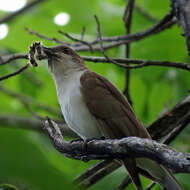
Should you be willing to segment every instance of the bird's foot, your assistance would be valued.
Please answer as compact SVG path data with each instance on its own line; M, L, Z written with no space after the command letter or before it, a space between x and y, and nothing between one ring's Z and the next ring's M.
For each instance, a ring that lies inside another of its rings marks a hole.
M84 153L87 153L88 143L94 140L105 140L105 137L103 136L99 138L89 138L85 139L83 145L83 149Z
M85 140L81 139L75 139L70 141L70 143L79 142L83 141L82 148L82 153L81 160L85 162L88 162L89 160L87 156L88 150L88 143L94 140L105 140L105 137L101 136L103 137L97 138L93 138L83 139Z
M74 139L70 141L70 143L79 142L84 140L80 138L76 139Z

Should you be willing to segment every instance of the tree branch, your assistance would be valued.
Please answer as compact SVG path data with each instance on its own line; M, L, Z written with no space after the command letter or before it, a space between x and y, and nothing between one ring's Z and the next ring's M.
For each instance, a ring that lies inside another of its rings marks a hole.
M43 122L40 120L35 118L31 118L22 116L14 115L8 115L2 114L4 115L0 115L0 121L1 127L7 128L18 129L32 130L40 132L44 131L43 130ZM70 129L66 124L65 122L61 121L56 121L63 135L64 134L66 137L77 138L79 137L72 131Z
M59 40L58 39L53 37L53 38L48 37L39 33L32 30L26 27L26 29L25 27L26 31L33 35L34 35L42 39L54 42L58 44L69 45L69 46L72 44Z
M187 126L187 125L190 121L190 94L188 94L185 98L178 103L174 108L166 113L151 124L148 128L148 130L154 140L160 140L164 137L171 133L174 130L184 125Z
M0 81L5 80L11 77L15 76L19 74L25 70L29 67L29 64L26 65L22 67L16 71L10 74L0 77Z
M58 32L63 35L67 38L73 41L78 42L81 44L83 44L87 46L88 47L89 47L90 52L93 53L93 48L91 44L84 40L79 39L75 38L69 34L60 30ZM82 35L81 36L82 38Z
M125 68L133 69L145 67L150 66L154 66L171 67L176 68L184 70L190 71L190 64L186 63L178 62L162 61L148 60L133 59L115 58L110 58L113 60L121 64L117 66L119 66ZM12 54L14 55L10 55L2 56L0 60L0 65L8 64L10 62L17 59L28 59L28 55L26 54ZM100 62L103 63L114 63L104 57L86 56L81 56L84 60L96 63ZM136 67L132 66L127 66L127 64L137 64L137 66Z
M135 0L129 0L129 1L124 12L123 20L125 25L126 33L126 35L129 35L131 31L132 19L132 17L134 9L135 4ZM125 70L125 85L123 93L127 98L130 104L132 105L132 101L129 90L130 86L130 71L127 67ZM131 53L130 43L126 43L125 48L125 56L126 58L130 58L130 51Z
M121 41L127 41L128 43L133 41L137 41L146 37L150 35L155 34L159 32L163 31L163 30L168 28L175 24L177 20L174 17L172 12L168 13L170 14L167 14L159 21L154 25L147 29L143 31L135 33L136 34L122 35L111 37L102 37L102 41L106 42ZM97 39L96 41L93 41L92 44L98 43Z
M190 0L170 0L171 2L171 6L174 13L182 27L184 32L185 40L186 38L186 44L189 57L190 55L190 7L189 9L190 5Z
M31 1L24 7L19 10L12 13L6 15L0 19L0 24L7 22L8 22L17 16L20 15L26 11L27 11L31 8L38 4L39 3L45 1L43 0L34 0L32 1Z
M154 23L158 21L158 19L151 14L150 14L148 10L146 10L142 7L140 5L136 4L135 7L136 11L138 11L138 13L139 13L143 16L149 21Z
M14 60L21 59L28 59L28 55L26 54L10 54L12 55L0 56L0 65L4 65Z
M4 93L9 96L15 99L16 99L22 103L22 104L26 105L30 106L29 107L33 105L35 107L42 110L47 112L55 116L62 116L61 111L55 108L53 108L47 105L40 102L39 102L35 99L30 96L24 95L14 91L2 85L0 85L0 92Z
M96 171L108 166L111 162L112 164L112 160L105 160L101 161L91 167L87 169L85 173L83 173L75 178L74 181L75 183L79 183L83 180L87 179L90 175L94 173L94 171Z
M170 13L165 16L159 21L154 25L148 29L141 32L135 33L136 34L123 35L111 37L102 37L102 41L104 42L108 42L108 44L102 46L104 50L119 46L128 43L130 43L141 40L150 35L156 34L172 26L176 23L177 20L174 18L172 13ZM90 42L88 41L85 42L89 45L88 46L80 43L73 44L59 40L55 38L51 38L38 33L30 29L27 29L27 31L34 35L35 35L43 39L55 42L59 44L64 44L70 46L76 51L89 51L90 49L89 44L93 49L93 51L99 51L101 50L101 46L96 44L100 43L99 42L99 40L95 40Z
M86 161L98 159L121 159L129 157L146 157L159 163L166 167L171 169L176 172L190 173L190 154L186 153L177 152L176 150L172 149L166 145L158 143L155 141L148 139L144 139L136 137L129 137L121 139L116 139L110 140L112 139L102 140L94 140L87 143L87 150L85 153L83 148L85 143L82 141L68 142L63 139L61 132L59 128L56 123L49 119L45 123L45 129L49 136L53 144L57 150L66 156L74 159Z
M154 66L171 67L176 68L184 70L190 71L190 64L178 62L161 61L149 60L132 59L116 58L111 58L111 60L113 60L117 62L117 66L125 68L134 69L141 68L149 66ZM111 63L115 64L115 62L111 61L104 57L85 56L83 56L81 57L84 59L84 60L96 63L100 62L103 63ZM129 66L126 64L136 64L136 66ZM118 64L119 63L121 64Z

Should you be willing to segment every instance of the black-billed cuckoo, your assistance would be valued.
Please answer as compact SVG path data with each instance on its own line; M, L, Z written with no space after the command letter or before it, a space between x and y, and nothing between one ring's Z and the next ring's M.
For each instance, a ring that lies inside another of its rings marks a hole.
M144 138L151 138L147 131L138 119L136 115L128 102L115 86L102 76L89 70L85 65L83 60L75 51L68 47L64 46L60 46L49 48L42 46L42 50L48 59L48 64L50 68L56 87L59 103L65 120L69 127L83 139L99 138L103 136L106 138L119 139L124 137L133 136ZM182 190L182 188L170 171L155 162L145 158L130 158L121 161L126 168L138 190L142 190L141 184L136 167L138 167L144 170L156 180L156 181L169 190Z

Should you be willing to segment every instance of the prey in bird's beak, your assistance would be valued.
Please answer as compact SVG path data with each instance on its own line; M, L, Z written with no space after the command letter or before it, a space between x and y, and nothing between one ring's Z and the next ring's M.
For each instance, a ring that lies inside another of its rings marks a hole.
M84 69L85 65L83 59L71 48L65 45L61 45L52 47L48 47L41 45L43 44L39 42L35 42L30 46L28 58L29 58L29 62L32 66L36 67L38 66L37 61L40 60L47 59L48 61L48 65L51 71L51 72L63 70L65 71L69 69L74 69L78 68L79 70L82 66Z
M58 50L57 52L58 47L51 47L51 48L43 46L41 42L34 42L29 48L29 55L28 53L29 62L32 66L36 67L38 66L37 61L38 60L48 59L48 63L51 59L55 59L60 57L59 54Z

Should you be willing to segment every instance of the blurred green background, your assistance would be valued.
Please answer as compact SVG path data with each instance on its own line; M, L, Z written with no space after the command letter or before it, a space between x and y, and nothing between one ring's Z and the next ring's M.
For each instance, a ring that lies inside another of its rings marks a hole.
M4 38L0 40L0 55L6 55L12 53L20 53L27 52L30 44L40 39L26 32L25 27L28 27L44 35L51 37L55 37L61 40L66 40L62 35L57 32L60 29L75 36L79 36L84 25L86 29L85 39L91 40L96 38L96 24L93 15L96 14L100 19L103 36L108 36L125 34L124 24L122 18L126 3L125 0L62 0L46 0L26 12L11 20L7 23L8 29L8 35ZM11 129L5 123L0 123L0 183L9 183L15 185L20 189L53 190L76 189L71 183L73 179L95 162L85 163L66 158L54 149L46 135L35 131L20 129ZM139 118L147 125L154 121L167 105L170 108L186 95L189 89L190 74L186 71L169 68L151 67L147 67L142 69L132 70L130 90L134 108ZM131 58L189 62L184 39L181 34L184 32L177 24L170 29L156 35L151 36L145 39L131 45ZM51 77L46 64L41 64L36 68L30 68L21 74L0 83L15 92L32 98L36 101L59 110L54 83ZM19 116L31 118L31 114L27 111L22 103L17 99L9 96L0 89L0 115L6 115ZM125 75L124 70L115 66L110 64L94 63L86 63L92 70L105 76L116 85L122 91L124 87ZM137 5L149 13L157 20L161 19L169 10L170 7L169 0L161 0L157 1L147 0L136 0ZM122 169L109 176L90 189L112 189L120 182L126 172ZM150 21L135 8L132 26L132 32L137 32L146 29L155 23L155 21ZM190 130L187 128L176 140L172 145L179 150L188 152L190 148L190 143L189 136ZM26 60L20 60L0 67L0 76L14 71L17 67L25 64ZM67 13L70 17L69 21L65 26L60 26L54 23L55 16L62 12ZM125 46L121 46L107 52L113 57L124 57ZM186 190L190 189L189 175L181 174L176 176ZM33 105L32 110L43 116L49 115L55 118L55 116ZM56 44L49 41L41 40L46 45L52 46ZM1 10L0 14L1 18L9 12ZM144 184L148 185L148 181L143 179ZM90 53L81 53L81 55L90 55ZM0 4L5 3L5 0L0 0ZM16 0L9 0L9 5ZM129 189L134 189L132 184ZM93 55L101 55L99 52ZM158 186L153 189L160 189Z

